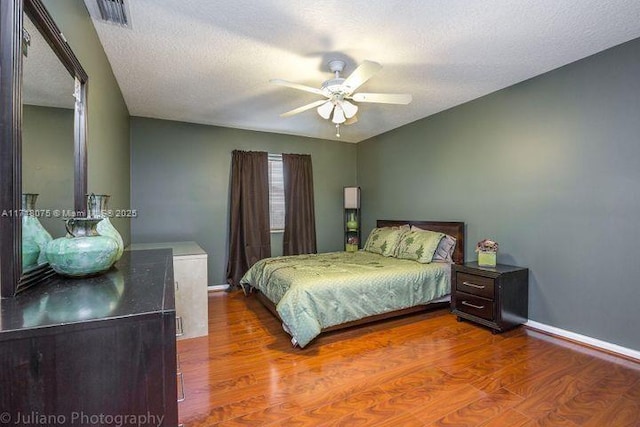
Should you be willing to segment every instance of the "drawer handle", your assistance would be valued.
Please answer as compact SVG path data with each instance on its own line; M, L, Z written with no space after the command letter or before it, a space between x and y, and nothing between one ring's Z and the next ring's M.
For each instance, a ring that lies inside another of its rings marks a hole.
M483 305L481 306L475 305L466 301L462 301L462 305L468 306L477 309L484 309L485 306Z
M475 288L479 289L483 289L486 287L483 285L479 285L469 282L464 281L463 284L464 285Z
M177 372L178 384L179 390L178 395L177 402L181 402L185 400L186 398L184 388L184 382L183 373L181 372Z
M177 281L175 281L176 290L178 291L180 290L179 286L179 282Z
M183 325L182 318L181 316L176 316L176 337L180 337L184 335Z

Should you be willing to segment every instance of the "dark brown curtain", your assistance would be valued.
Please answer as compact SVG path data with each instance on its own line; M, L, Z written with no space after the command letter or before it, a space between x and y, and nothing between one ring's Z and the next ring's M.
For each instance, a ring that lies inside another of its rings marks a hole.
M285 226L283 240L283 255L291 255L317 253L314 204L313 177L311 155L282 154L285 201Z
M230 221L229 246L229 255L226 274L227 282L233 286L239 286L240 279L253 264L261 259L271 256L270 237L269 202L268 154L264 152L246 152L235 150L232 156L231 180Z

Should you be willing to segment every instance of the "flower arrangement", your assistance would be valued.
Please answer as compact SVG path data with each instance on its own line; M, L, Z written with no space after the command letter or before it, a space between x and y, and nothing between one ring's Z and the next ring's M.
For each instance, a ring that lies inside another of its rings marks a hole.
M483 240L477 243L476 247L475 252L490 252L495 253L498 251L499 245L498 243L492 240L488 239L483 239Z
M359 240L357 236L349 236L347 239L347 244L346 242L345 250L348 252L357 252L358 250L358 246Z

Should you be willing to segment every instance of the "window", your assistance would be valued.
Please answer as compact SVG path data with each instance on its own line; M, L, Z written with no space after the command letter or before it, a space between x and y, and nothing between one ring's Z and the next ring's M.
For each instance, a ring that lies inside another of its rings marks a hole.
M271 232L279 232L284 230L285 206L284 189L283 168L282 155L278 154L268 154L269 176L269 197L270 219L270 228Z

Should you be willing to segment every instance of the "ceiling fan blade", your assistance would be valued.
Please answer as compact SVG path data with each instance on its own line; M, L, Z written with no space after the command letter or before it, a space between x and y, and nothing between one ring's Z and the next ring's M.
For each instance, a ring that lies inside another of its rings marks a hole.
M340 101L340 105L347 119L354 117L358 110L358 107L355 105L346 100L342 100L344 101Z
M327 101L323 99L300 107L284 113L279 116L284 117L289 117L294 115L300 113L318 106L327 102Z
M371 61L364 61L361 65L356 68L351 74L342 84L348 88L348 93L352 93L374 75L381 70L382 66L378 63Z
M373 93L359 93L351 95L351 99L357 102L381 103L394 104L409 104L412 100L412 94L395 94Z
M270 79L269 82L276 85L287 87L317 94L325 96L320 89L300 84L291 82L285 80L279 79Z
M329 119L333 110L334 106L332 101L330 100L324 102L324 104L320 105L317 109L318 114L325 119Z
M349 125L354 124L358 122L358 120L357 116L353 116L353 117L347 119L344 123L344 125Z

